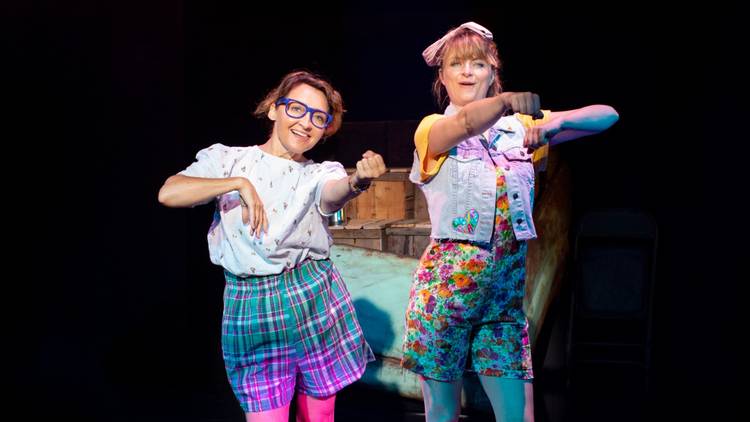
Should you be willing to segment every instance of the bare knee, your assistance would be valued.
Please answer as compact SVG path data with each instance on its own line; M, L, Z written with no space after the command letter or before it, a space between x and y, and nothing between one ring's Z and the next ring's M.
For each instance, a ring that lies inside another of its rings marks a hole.
M422 377L421 382L425 408L426 420L429 422L448 422L458 420L460 409L460 395L462 383L460 379L448 382L439 381Z
M288 403L287 405L274 409L266 411L256 412L249 412L245 414L246 418L246 422L287 422L288 420L289 409L290 405Z
M297 396L297 405L296 422L308 422L312 421L319 422L333 422L335 414L335 394L327 397L317 398L300 393Z
M514 379L510 379L480 375L479 378L484 390L488 397L492 406L496 419L498 420L518 422L534 422L533 395L533 385L529 380Z
M425 404L426 422L450 422L458 420L460 412L460 404L456 401L440 401L432 400L428 403L426 399Z

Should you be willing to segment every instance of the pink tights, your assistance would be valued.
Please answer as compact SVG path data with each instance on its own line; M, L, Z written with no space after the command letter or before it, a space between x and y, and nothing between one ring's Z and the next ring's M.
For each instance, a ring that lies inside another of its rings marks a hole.
M296 422L333 422L334 418L335 400L336 394L322 398L317 398L299 393L296 395L297 405ZM279 408L261 412L250 412L246 413L246 422L288 422L290 404L286 406Z

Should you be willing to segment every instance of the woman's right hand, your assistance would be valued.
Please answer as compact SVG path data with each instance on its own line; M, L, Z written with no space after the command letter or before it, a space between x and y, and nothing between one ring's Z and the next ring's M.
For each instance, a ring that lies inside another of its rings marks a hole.
M537 94L530 92L505 92L498 95L503 98L503 100L508 110L512 110L513 113L517 112L518 113L529 115L536 119L544 117L540 107L540 99Z
M244 178L238 190L240 195L242 210L242 220L245 225L250 225L250 230L254 236L259 237L262 231L267 233L268 227L268 219L262 202L254 187L250 181Z

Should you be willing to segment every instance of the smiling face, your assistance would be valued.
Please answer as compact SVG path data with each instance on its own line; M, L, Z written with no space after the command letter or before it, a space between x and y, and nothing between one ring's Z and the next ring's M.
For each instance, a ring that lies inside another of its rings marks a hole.
M307 113L299 118L290 117L286 112L284 103L277 106L272 105L268 111L268 118L274 122L272 133L267 144L272 154L297 161L304 161L304 153L314 147L320 141L326 130L316 127L311 120L311 114ZM302 83L293 87L284 97L300 102L312 108L329 112L328 103L324 92L309 85Z
M447 92L451 102L457 106L464 106L473 101L485 98L491 85L494 71L487 61L477 58L462 58L454 56L447 58L440 70L440 80Z
M445 42L440 53L438 73L433 85L433 93L441 105L447 92L450 102L457 106L461 107L473 101L496 95L502 91L499 76L499 70L501 65L494 42L479 35L472 31L466 29L457 33Z

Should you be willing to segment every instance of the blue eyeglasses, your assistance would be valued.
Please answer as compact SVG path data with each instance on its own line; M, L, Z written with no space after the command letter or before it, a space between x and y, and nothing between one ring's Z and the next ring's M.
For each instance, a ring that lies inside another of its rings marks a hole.
M309 113L311 117L311 121L314 126L321 129L324 129L328 127L332 121L333 117L332 115L324 111L310 107L299 101L284 97L280 97L275 103L276 107L284 103L285 107L285 111L288 116L294 118L301 118Z

